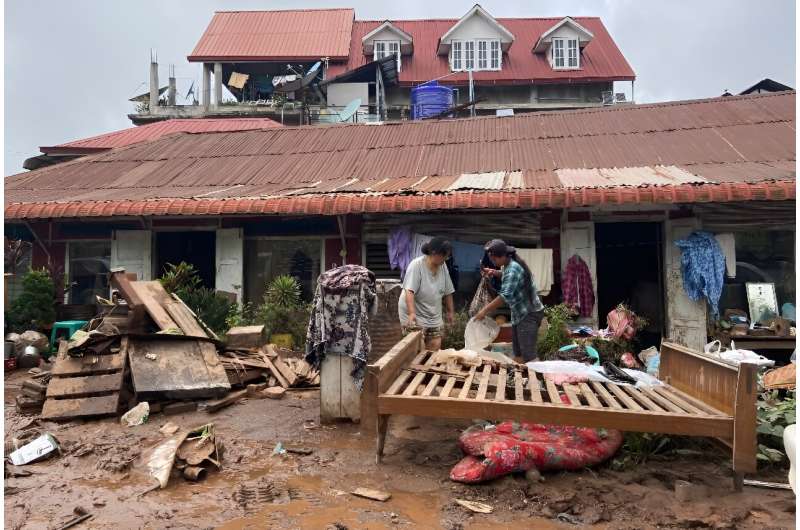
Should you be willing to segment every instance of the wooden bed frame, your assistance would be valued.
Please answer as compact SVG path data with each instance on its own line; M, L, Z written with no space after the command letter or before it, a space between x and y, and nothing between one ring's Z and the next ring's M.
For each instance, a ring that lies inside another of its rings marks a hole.
M381 462L390 414L470 419L511 420L680 435L712 437L721 441L732 450L732 462L735 490L741 490L744 473L756 471L756 366L752 364L730 365L667 341L661 345L660 376L665 385L641 388L598 382L556 385L524 366L505 366L485 364L461 377L426 369L433 361L432 352L426 351L421 332L414 332L405 337L375 363L368 365L361 400L361 420L365 434L376 435L376 460ZM569 398L570 404L561 402L562 393Z

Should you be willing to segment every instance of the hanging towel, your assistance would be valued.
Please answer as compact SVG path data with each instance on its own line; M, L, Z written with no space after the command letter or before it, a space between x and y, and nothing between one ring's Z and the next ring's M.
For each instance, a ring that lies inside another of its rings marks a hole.
M424 235L420 234L414 234L413 239L413 252L412 259L423 255L422 250L421 251L423 245L433 239L433 236Z
M529 267L540 295L545 296L549 294L553 283L553 256L552 249L525 249L517 248L517 255L525 261Z
M401 277L404 276L405 270L410 262L413 258L413 235L408 227L397 227L392 229L388 237L387 244L389 260L391 269L400 269Z
M562 284L563 298L565 303L577 309L578 313L580 317L591 317L595 300L591 275L587 264L576 253L568 260L562 280Z
M681 268L684 288L690 300L696 301L705 297L712 311L712 316L716 318L719 314L718 304L721 294L725 271L725 257L719 244L712 233L698 231L691 233L687 239L674 241L675 245L682 249Z
M733 233L723 233L721 234L716 234L715 238L720 246L725 258L725 264L727 272L727 276L730 278L736 278L736 261L735 238Z

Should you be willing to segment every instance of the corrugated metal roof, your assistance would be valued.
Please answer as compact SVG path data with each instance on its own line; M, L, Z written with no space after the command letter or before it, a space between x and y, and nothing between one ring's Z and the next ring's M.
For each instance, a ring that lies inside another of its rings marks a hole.
M275 121L267 118L228 118L222 119L204 118L202 119L172 119L130 128L83 139L72 141L49 147L45 146L40 147L41 152L46 154L92 152L130 145L141 142L156 139L177 132L207 132L238 131L281 127L282 125Z
M239 60L277 60L300 59L315 60L325 56L334 59L344 59L349 55L354 13L352 8L339 9L321 9L270 11L230 11L216 12L200 40L188 57L188 61Z
M538 204L556 207L560 204L725 200L746 196L793 197L795 173L795 92L657 104L486 118L321 127L285 127L254 131L203 133L181 133L5 178L6 216L75 215L80 212L136 211L143 212L168 211L185 216L198 209L242 213L277 209L284 213L314 211L337 213L379 208L474 208ZM68 209L43 203L71 203Z
M540 36L564 18L499 18L496 20L515 35L515 41L502 57L502 70L472 72L475 83L488 82L512 83L519 82L569 80L634 80L635 73L609 34L601 20L595 17L574 17L576 21L594 34L594 39L582 50L580 70L554 70L550 65L546 54L531 52ZM447 75L440 83L451 84L465 84L468 78L466 73L451 75L447 55L436 55L440 39L459 19L442 19L438 20L404 20L390 21L396 26L413 37L414 53L409 56L403 56L399 80L401 85L414 85ZM330 77L355 68L372 61L372 56L363 54L361 41L364 36L385 22L383 21L354 21L350 48L351 52L347 64L330 64L328 72Z

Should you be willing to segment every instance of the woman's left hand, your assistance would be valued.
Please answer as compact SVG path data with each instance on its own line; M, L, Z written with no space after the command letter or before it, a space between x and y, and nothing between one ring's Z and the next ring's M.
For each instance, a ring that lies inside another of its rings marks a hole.
M455 317L454 319L454 315L452 312L448 312L446 315L446 321L448 325L452 327L454 323Z
M478 311L473 318L476 320L482 320L486 317L486 313L485 308Z

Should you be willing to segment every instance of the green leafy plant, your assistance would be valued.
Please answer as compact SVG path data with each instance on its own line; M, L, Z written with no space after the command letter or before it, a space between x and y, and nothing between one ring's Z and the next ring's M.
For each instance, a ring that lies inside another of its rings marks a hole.
M200 288L202 284L199 273L193 265L185 262L181 262L177 265L169 263L166 264L166 272L158 279L166 291L177 294L183 299L182 294Z
M22 277L22 292L12 303L10 309L6 315L6 320L14 331L21 332L31 329L41 331L47 328L55 321L56 315L55 308L56 290L55 285L48 271L44 269L31 270Z
M311 306L302 302L300 296L300 285L294 277L286 275L282 275L274 278L267 286L264 297L264 302L255 310L255 319L256 323L264 324L268 335L283 333L287 333L292 335L295 347L304 346L307 327L311 312Z
M257 311L257 306L250 302L248 302L241 305L236 304L232 304L229 312L226 318L226 325L228 329L239 326L243 326L256 325Z
M783 450L783 432L785 427L795 423L796 417L796 391L790 391L782 398L780 390L762 392L757 402L757 431L758 447L757 458L760 463L767 465L775 465L783 463L787 460Z
M203 287L194 289L181 291L178 295L188 307L192 309L202 321L218 335L224 334L230 328L227 324L227 318L231 311L231 307L236 305L226 297L209 288Z
M454 320L452 325L446 325L443 330L442 347L444 349L448 349L450 348L458 350L464 349L465 343L464 335L466 326L470 318L466 307L460 311L456 312L454 316Z
M265 303L271 304L288 309L297 308L300 304L300 286L298 282L294 277L287 275L281 275L274 278L268 285L264 297Z
M574 310L566 304L562 303L554 306L547 306L544 310L548 326L544 336L540 341L538 345L538 353L545 361L561 347L570 343L569 333L567 327L567 322L574 318L576 314Z

